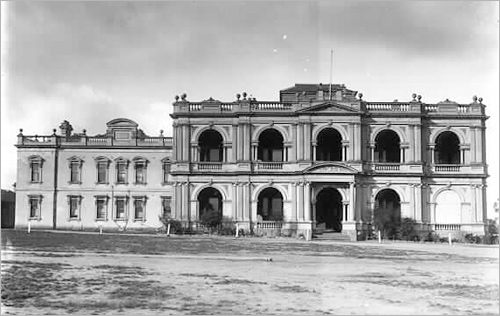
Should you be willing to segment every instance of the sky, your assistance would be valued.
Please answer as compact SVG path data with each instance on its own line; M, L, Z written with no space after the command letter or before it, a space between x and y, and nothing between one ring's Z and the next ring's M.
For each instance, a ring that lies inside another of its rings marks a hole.
M135 120L148 135L157 136L163 129L168 136L172 130L170 116L174 96L186 93L189 101L199 101L211 98L233 102L237 93L246 92L259 100L278 100L280 90L298 83L328 83L330 79L330 50L334 50L333 83L344 83L350 89L361 92L367 101L409 101L413 92L422 95L422 102L435 103L448 98L459 103L471 103L473 94L483 98L489 118L487 125L489 177L487 193L489 213L499 195L499 3L478 1L300 1L284 2L259 1L69 2L1 2L1 76L1 187L10 190L16 179L16 137L21 127L26 135L48 135L64 120L70 121L76 133L86 129L89 135L104 133L107 122L120 116Z

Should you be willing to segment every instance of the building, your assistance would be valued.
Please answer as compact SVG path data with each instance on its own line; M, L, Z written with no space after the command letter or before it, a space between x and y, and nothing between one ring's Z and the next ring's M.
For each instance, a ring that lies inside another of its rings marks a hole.
M14 228L15 212L15 194L13 191L5 190L1 190L1 228Z
M126 229L159 227L159 215L166 212L187 226L196 227L204 211L217 210L227 219L237 222L240 228L256 231L271 229L293 236L333 231L348 235L352 240L364 238L379 214L398 220L405 217L414 219L421 235L432 231L457 234L471 233L485 235L486 212L485 109L482 99L474 97L470 104L461 104L448 100L434 104L425 103L415 93L409 102L370 102L362 99L362 94L340 85L297 84L280 92L279 101L258 101L244 93L231 102L222 102L211 98L200 102L189 102L186 95L176 96L173 106L173 137L148 137L132 120L120 119L109 122L106 134L94 136L72 133L70 123L62 122L60 135L38 136L18 135L17 227L26 226L30 220L32 227L86 229L98 227Z

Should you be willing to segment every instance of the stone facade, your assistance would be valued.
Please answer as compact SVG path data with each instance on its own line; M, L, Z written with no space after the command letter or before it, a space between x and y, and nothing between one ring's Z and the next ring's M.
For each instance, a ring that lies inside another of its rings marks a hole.
M255 231L277 230L292 236L334 231L348 235L353 240L364 238L379 214L388 214L396 219L407 217L417 220L417 229L424 235L429 231L457 235L467 233L483 234L486 211L485 110L482 100L474 97L471 104L459 104L448 100L435 104L423 103L420 96L414 95L410 102L369 102L362 99L362 95L341 85L298 84L280 92L280 101L257 101L244 93L231 103L210 99L200 102L190 102L184 94L173 103L173 138L146 136L131 120L119 119L109 122L107 134L90 137L84 134L72 134L70 123L61 124L61 134L41 137L19 135L16 227L26 226L30 220L32 227L86 229L98 226L121 229L159 227L158 217L165 211L188 226L197 227L202 214L208 211L217 211L243 229ZM147 181L118 183L119 172L130 180L137 176L136 166L146 169ZM109 181L98 184L98 163L107 164ZM107 199L106 219L97 218L97 203L99 199ZM35 216L29 203L41 195L41 216ZM121 198L125 199L126 217L117 219L116 214ZM136 200L144 200L145 213L136 219ZM41 182L33 174L33 168L41 172ZM71 203L79 205L77 216ZM79 167L82 179L76 179Z

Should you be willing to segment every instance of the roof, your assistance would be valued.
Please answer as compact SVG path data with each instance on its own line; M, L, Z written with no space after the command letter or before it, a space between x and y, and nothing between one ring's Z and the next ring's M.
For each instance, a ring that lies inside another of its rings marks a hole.
M292 87L282 90L280 91L285 92L316 92L319 90L325 91L329 91L331 85L327 84L323 84L319 83L321 84L296 84ZM332 84L332 90L338 90L345 89L345 85L337 84Z

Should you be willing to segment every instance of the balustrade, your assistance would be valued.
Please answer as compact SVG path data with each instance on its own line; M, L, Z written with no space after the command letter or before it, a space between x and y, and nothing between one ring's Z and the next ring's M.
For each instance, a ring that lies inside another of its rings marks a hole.
M281 229L283 226L283 222L281 221L261 221L256 223L256 228L259 229Z
M453 231L457 231L461 230L461 225L459 224L434 224L434 230L445 230L449 231L449 230Z
M283 169L283 163L281 162L259 162L257 163L256 163L258 171L259 170L279 170Z
M460 166L458 165L436 165L434 168L435 171L438 172L459 172L460 170Z
M378 163L376 164L375 165L375 170L378 171L399 171L400 169L400 165L398 164L382 164Z

